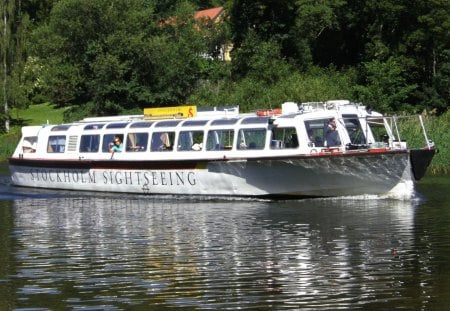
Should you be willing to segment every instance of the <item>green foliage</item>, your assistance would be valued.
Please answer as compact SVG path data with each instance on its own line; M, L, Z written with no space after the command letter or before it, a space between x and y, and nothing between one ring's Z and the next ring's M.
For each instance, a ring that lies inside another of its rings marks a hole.
M59 107L69 107L65 111L66 120L75 120L87 115L108 115L139 111L144 107L178 105L187 101L209 105L237 104L248 110L275 105L287 100L301 101L346 98L361 101L384 112L418 112L426 110L444 114L450 101L450 15L450 2L442 0L397 0L361 1L329 0L188 0L184 1L140 0L30 0L22 2L16 17L28 23L20 32L25 35L9 36L7 41L20 43L12 52L15 65L8 69L8 100L11 105L25 107L30 103L50 101ZM195 11L221 5L226 8L222 23L196 22L193 18ZM226 43L233 44L232 63L218 62L219 49ZM10 25L18 35L20 22Z
M50 13L51 9L53 5L57 0L29 0L25 1L22 1L21 4L23 12L26 13L35 24L38 24L46 21Z
M35 51L45 67L45 78L48 94L53 102L61 106L73 106L67 116L79 116L84 113L97 115L116 114L138 108L156 105L161 106L177 104L184 101L199 79L202 60L198 52L207 49L201 34L195 29L192 17L194 10L189 4L183 3L177 7L175 18L161 24L154 15L152 6L145 0L131 2L123 0L113 2L104 0L87 1L83 0L67 0L56 4L51 14L49 26L42 26L35 31Z
M5 134L0 134L0 161L3 161L9 158L13 153L19 140L21 135L20 128L12 128L12 129L9 133Z
M351 72L344 74L335 71L331 69L325 70L319 68L315 68L308 73L304 74L296 73L281 75L276 83L266 83L264 80L257 77L243 79L237 83L212 83L206 82L198 88L196 92L188 100L189 103L193 103L203 106L212 106L239 105L242 111L252 111L262 108L279 108L283 102L288 101L302 102L334 99L351 98L351 87L353 83L355 74Z
M252 30L259 38L264 41L271 39L281 43L288 37L285 35L289 33L295 22L295 3L291 0L235 0L230 12L232 28L235 43L238 48Z
M28 104L26 94L27 92L23 77L23 70L26 56L25 41L26 34L29 26L29 20L27 15L24 15L20 8L20 3L16 4L16 1L2 1L0 4L0 15L1 19L0 28L0 58L1 62L0 71L0 98L2 105L2 112L0 116L3 122L2 130L8 132L10 129L10 117L9 112L10 108L17 106L25 106Z
M405 72L401 62L391 57L387 61L383 62L376 60L365 63L363 68L362 75L365 79L363 83L354 87L357 98L362 102L373 107L377 110L383 112L390 112L402 110L413 110L408 106L407 102L409 94L416 89L417 86L408 84L405 77L407 73Z
M339 21L336 11L345 4L345 1L337 0L327 0L318 2L309 0L297 0L296 3L297 8L295 24L295 28L293 34L297 39L295 47L296 62L303 68L308 68L313 62L313 58L316 58L320 63L324 63L320 59L327 55L336 53L336 46L329 50L330 46L321 46L321 42L323 34L339 30Z
M450 154L450 112L448 111L440 117L432 116L427 116L425 119L425 124L427 125L427 129L429 133L430 139L434 141L439 151L434 160L431 168L433 172L449 172Z
M450 112L448 111L439 117L433 116L426 113L422 114L423 119L427 132L429 140L433 141L438 151L433 160L430 169L431 173L447 173L450 171L449 167L450 159ZM416 119L407 119L405 120L400 120L401 137L406 140L409 146L415 148L422 148L426 146L426 143L423 138L423 133L420 122Z
M280 48L274 40L262 41L255 37L248 37L239 50L237 50L232 56L237 58L233 63L233 68L234 76L239 77L247 76L247 78L260 81L260 83L270 85L278 82L282 78L290 74L292 71L289 65L282 57L280 52Z

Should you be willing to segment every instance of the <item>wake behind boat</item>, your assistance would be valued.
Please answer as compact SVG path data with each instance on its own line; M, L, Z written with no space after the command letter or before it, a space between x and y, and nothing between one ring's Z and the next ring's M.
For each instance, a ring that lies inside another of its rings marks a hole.
M421 149L408 149L406 142L401 140L398 117L387 117L344 99L324 102L304 103L284 103L281 109L260 110L256 113L240 114L238 107L198 109L194 106L172 107L145 109L143 115L89 118L74 123L58 125L28 126L22 128L22 136L13 155L9 160L12 183L18 186L59 189L150 194L277 197L290 198L313 197L326 197L373 194L380 195L392 193L410 195L416 181L423 176L435 152L434 146L428 138L421 116L417 116L422 125L425 147Z

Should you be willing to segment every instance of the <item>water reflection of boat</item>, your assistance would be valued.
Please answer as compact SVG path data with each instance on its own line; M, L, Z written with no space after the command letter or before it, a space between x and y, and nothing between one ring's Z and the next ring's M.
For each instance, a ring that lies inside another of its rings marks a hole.
M414 181L422 177L435 152L433 145L428 139L420 116L426 148L410 150L401 138L396 117L385 117L378 113L366 110L363 106L341 100L321 103L284 103L281 110L262 116L255 114L239 114L237 107L227 109L197 112L196 106L145 111L143 116L90 118L71 124L23 127L21 140L9 161L13 184L20 186L61 189L152 194L184 194L229 196L320 197L351 195L397 193L411 195Z
M33 294L19 288L17 295L22 299L33 299L39 289L53 292L54 301L64 301L68 307L83 307L85 303L104 305L109 297L116 297L115 303L119 304L124 298L127 306L140 303L179 306L229 308L238 305L243 308L253 308L270 303L274 307L298 306L313 302L321 305L321 309L333 308L338 304L342 307L360 307L366 303L402 290L404 279L411 274L410 257L415 242L414 219L415 201L389 200L310 200L275 203L259 202L235 202L231 205L225 202L156 200L110 197L81 197L73 198L15 200L14 205L14 231L17 240L15 278L27 282L15 282L34 289ZM68 283L72 291L64 292Z

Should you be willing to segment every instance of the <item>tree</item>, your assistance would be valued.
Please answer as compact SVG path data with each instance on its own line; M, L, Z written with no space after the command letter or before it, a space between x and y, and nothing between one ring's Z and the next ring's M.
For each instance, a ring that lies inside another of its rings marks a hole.
M447 111L450 100L450 42L449 38L450 28L450 2L445 0L429 0L427 1L414 1L414 4L412 13L415 17L415 21L404 38L405 53L413 60L409 68L411 80L420 85L420 89L413 95L412 100L416 101L421 108L430 110L434 108L439 112Z
M403 100L415 106L414 110L431 109L435 108L439 112L446 110L449 102L450 76L449 68L450 44L448 37L450 30L450 2L443 0L378 0L348 1L344 0L333 4L334 20L338 23L337 27L327 27L317 39L309 42L315 64L322 66L327 66L332 63L339 68L345 68L351 66L358 67L363 64L373 64L377 65L390 63L389 59L395 59L396 65L403 69L397 73L405 85L411 86L410 91ZM360 84L372 79L373 70L362 70L372 76L361 77ZM308 9L313 12L322 6L317 3ZM309 13L301 20L302 24L315 14ZM320 29L320 24L328 25L326 17L319 25L310 29ZM400 108L397 102L393 102L388 106ZM301 0L300 2L312 2L307 0ZM330 13L321 16L329 17Z
M295 58L300 67L306 69L314 63L326 66L331 64L339 66L339 56L342 52L342 44L337 41L340 36L336 36L337 32L341 31L341 27L338 14L339 10L346 2L343 0L327 0L318 2L310 0L296 0L296 14L295 27L291 35L297 40L291 39L295 46Z
M202 35L194 26L194 8L187 3L177 6L176 17L164 20L155 14L152 1L144 0L131 1L123 0L69 0L56 3L51 13L48 25L41 25L34 33L34 54L38 56L44 67L43 76L47 85L47 91L53 103L62 106L76 107L69 111L71 118L78 118L85 114L103 115L129 112L156 105L161 106L183 103L197 82L200 71L201 54L207 45L202 41Z
M10 128L10 115L9 111L12 106L26 105L21 81L25 60L25 46L24 39L25 31L28 25L28 17L21 12L21 0L5 0L0 3L2 21L0 30L2 34L0 45L0 52L2 65L0 70L2 86L0 91L4 109L3 117L4 123L4 131L9 132Z
M285 58L289 61L295 59L298 52L296 43L299 39L292 34L295 27L296 6L294 0L235 0L230 12L231 26L231 31L233 40L235 56L232 57L237 60L234 71L236 76L245 76L248 66L245 65L252 54L254 50L258 49L258 44L264 42L270 42L279 46L280 53L281 57Z
M411 106L407 104L410 93L415 90L418 86L409 84L405 78L405 69L402 65L402 60L391 57L387 61L383 62L376 60L365 63L362 69L362 75L365 79L364 84L355 86L356 97L364 103L373 107L379 111L384 112L404 111L413 110Z
M28 14L31 22L36 25L46 21L48 19L51 10L54 4L57 0L26 0L21 3L21 8L22 12Z

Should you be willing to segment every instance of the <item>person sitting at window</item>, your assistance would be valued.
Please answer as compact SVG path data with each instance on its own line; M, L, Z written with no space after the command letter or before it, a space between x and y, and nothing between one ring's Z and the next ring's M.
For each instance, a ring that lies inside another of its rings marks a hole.
M170 138L168 133L163 133L160 135L160 139L162 144L160 147L161 150L172 150L172 147L170 142Z
M123 144L120 138L121 137L116 136L114 139L113 143L110 143L110 151L111 153L118 152L122 152L123 148Z
M329 118L328 124L324 130L325 134L325 146L328 147L339 146L341 143L339 137L339 135L337 129L336 122L335 118L331 118L330 120Z

